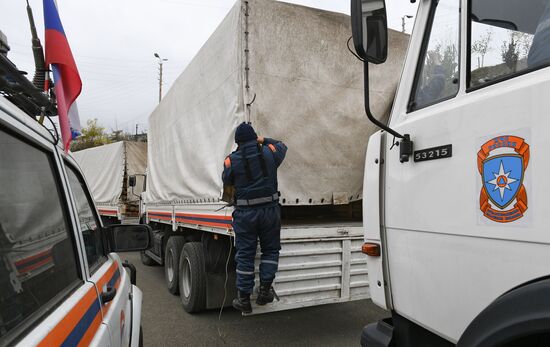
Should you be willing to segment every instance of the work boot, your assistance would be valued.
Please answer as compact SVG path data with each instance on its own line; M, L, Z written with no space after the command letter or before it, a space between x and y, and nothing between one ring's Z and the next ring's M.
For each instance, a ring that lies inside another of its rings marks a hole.
M267 304L273 302L275 296L274 291L272 287L272 283L270 282L261 282L256 302L257 304L262 306Z
M250 294L243 293L240 291L238 291L238 297L233 300L232 305L234 308L242 312L243 313L251 313L252 309L250 299Z

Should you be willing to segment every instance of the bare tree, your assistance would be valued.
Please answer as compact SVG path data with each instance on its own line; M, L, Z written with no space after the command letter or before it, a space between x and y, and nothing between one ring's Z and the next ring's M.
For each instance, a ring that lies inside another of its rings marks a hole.
M484 59L485 55L490 51L493 34L493 29L487 29L485 34L480 36L478 40L475 41L472 45L472 52L480 55L481 61L478 57L478 68L484 67Z

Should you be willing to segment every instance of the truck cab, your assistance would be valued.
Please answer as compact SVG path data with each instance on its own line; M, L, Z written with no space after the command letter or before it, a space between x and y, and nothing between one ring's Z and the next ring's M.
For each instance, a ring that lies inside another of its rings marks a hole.
M140 321L142 293L136 286L135 266L123 262L115 252L138 251L148 248L151 230L148 226L138 225L103 226L85 180L76 162L58 146L59 140L57 135L38 122L35 116L47 108L55 110L54 104L36 108L39 103L49 104L47 97L26 80L8 59L5 51L0 53L0 213L0 346L75 346L79 345L119 347L141 345Z
M550 185L545 176L550 148L549 138L545 131L550 126L547 114L550 104L550 1L474 0L421 0L404 67L388 125L378 123L383 130L371 136L367 150L364 191L365 245L373 302L391 312L392 318L364 327L362 346L547 346L550 342L550 279L550 235L547 228L550 216L544 194L550 191ZM365 61L366 109L369 118L377 121L368 106L368 64L382 64L393 53L387 49L387 23L384 0L352 0L351 4L355 49Z

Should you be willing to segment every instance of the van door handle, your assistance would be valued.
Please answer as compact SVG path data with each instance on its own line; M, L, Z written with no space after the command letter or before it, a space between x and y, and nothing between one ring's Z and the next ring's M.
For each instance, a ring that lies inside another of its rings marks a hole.
M107 290L108 291L102 292L100 297L102 305L104 305L108 302L112 301L115 297L117 292L116 287L108 287Z

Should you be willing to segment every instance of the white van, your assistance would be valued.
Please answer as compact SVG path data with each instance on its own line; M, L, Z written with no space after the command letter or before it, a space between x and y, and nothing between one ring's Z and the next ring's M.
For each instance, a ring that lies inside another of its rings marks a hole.
M144 250L148 247L151 231L147 225L119 225L103 227L83 176L75 161L56 145L56 137L4 96L0 96L0 346L123 346L137 346L142 344L140 324L142 293L135 285L135 269L131 264L123 263L115 252Z

